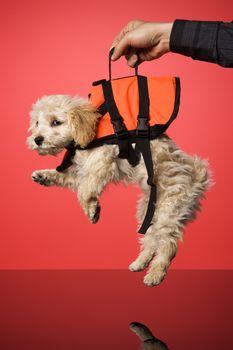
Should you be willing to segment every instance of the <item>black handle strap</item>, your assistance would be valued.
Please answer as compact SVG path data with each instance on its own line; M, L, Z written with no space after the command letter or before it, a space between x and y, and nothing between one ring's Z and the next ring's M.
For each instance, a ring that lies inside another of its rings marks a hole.
M109 80L111 80L112 76L112 71L111 62L112 64L111 58L113 54L115 47L112 47L110 51L109 52ZM140 62L139 59L135 64L134 68L135 70L135 76L139 75L138 74L138 66Z

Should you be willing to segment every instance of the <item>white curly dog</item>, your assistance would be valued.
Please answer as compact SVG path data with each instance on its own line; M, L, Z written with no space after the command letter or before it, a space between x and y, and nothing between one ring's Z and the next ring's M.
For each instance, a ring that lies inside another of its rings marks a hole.
M151 146L154 168L154 181L157 187L157 197L156 208L152 223L144 236L139 238L141 245L140 253L134 262L129 267L131 271L141 271L150 265L144 280L145 284L151 286L158 285L166 275L168 268L177 251L178 240L182 240L184 226L189 222L195 219L196 213L201 208L200 199L204 197L204 192L211 186L211 177L207 161L195 156L191 157L178 148L174 142L164 134L158 138L150 142ZM138 222L142 223L146 212L150 190L147 181L147 173L143 159L133 168L127 160L118 158L119 149L117 145L104 145L90 150L76 150L71 166L63 172L59 172L54 169L37 170L32 173L32 180L42 185L67 187L76 192L81 206L92 223L97 223L100 213L99 198L106 185L111 182L117 183L122 181L128 183L138 184L143 192L138 204L137 214ZM26 139L30 149L37 150L40 155L56 155L64 149L73 140L83 148L95 138L96 128L100 115L87 99L65 95L44 96L34 104L30 113L31 122L29 130L32 134Z

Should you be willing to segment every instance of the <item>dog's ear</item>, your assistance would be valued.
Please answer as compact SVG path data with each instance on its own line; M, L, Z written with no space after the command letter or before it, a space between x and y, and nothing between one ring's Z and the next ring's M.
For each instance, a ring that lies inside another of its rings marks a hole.
M101 116L97 111L94 106L87 102L77 105L73 107L68 114L68 121L70 125L71 129L72 136L75 142L79 144L83 148L89 144L95 137L96 128L98 120Z

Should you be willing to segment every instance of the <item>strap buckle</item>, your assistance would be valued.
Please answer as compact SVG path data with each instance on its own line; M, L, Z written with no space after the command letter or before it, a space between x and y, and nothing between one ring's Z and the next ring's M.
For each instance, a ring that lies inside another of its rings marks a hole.
M137 120L138 122L136 131L136 135L139 137L144 138L148 138L149 136L149 124L148 117L146 117L138 116Z
M123 120L119 119L114 119L116 120L112 120L113 128L114 126L115 135L116 135L118 139L124 139L128 137L128 132L124 125Z

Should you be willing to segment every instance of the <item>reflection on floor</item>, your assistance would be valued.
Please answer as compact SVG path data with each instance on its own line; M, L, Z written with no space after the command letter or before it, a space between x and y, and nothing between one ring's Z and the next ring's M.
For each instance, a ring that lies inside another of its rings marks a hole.
M130 329L138 336L141 341L141 349L150 350L169 350L166 344L161 340L155 337L148 327L138 322L134 322L130 324Z
M55 349L74 350L80 349L123 350L139 350L139 348L147 350L198 350L233 349L232 323L233 307L232 303L233 289L233 271L169 271L169 276L161 285L151 288L142 284L142 274L125 271L78 271L74 270L64 271L55 270L47 271L0 271L1 292L0 305L0 346L2 350L22 349L39 350Z

